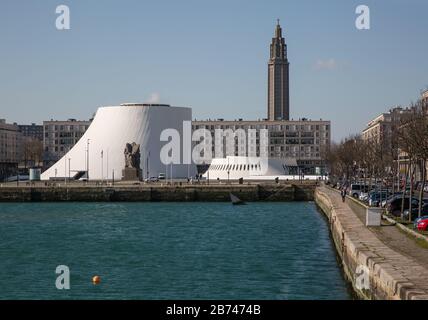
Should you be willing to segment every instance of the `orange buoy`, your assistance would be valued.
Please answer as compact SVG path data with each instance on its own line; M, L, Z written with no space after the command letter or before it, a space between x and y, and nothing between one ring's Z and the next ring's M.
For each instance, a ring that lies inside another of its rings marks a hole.
M98 285L101 281L101 280L100 276L97 275L93 277L92 280L92 281L94 285Z

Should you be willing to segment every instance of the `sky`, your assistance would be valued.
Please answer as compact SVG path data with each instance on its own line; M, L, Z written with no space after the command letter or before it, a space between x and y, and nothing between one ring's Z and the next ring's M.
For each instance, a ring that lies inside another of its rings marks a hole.
M233 0L159 0L155 1L137 0L78 0L70 1L0 0L0 118L23 124L53 119L89 119L99 106L119 104L125 102L156 102L193 107L193 118L202 119L215 118L256 120L267 117L267 64L269 56L269 45L275 29L276 19L280 19L287 45L290 64L290 117L296 119L303 117L314 120L331 120L333 140L339 141L350 134L361 132L369 120L397 105L406 106L418 99L421 90L428 87L428 18L428 1L424 0L261 0L255 1ZM357 5L366 4L370 9L370 30L358 30L355 25ZM63 4L70 8L70 30L56 30L56 7Z

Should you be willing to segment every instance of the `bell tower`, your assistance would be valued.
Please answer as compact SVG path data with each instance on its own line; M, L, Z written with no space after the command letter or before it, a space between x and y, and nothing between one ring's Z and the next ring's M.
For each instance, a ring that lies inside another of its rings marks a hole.
M289 64L287 56L287 46L282 35L282 29L279 23L279 19L278 18L275 31L275 35L272 39L270 46L270 58L268 64L268 120L274 121L275 120L289 120Z

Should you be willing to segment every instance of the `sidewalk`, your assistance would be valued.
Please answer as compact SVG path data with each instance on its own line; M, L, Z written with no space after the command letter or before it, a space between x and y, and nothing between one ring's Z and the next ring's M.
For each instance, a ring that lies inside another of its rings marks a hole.
M373 261L371 269L376 270L375 265L379 265L396 283L394 291L398 294L405 287L406 297L400 297L403 299L415 298L428 299L428 249L421 246L415 241L402 232L395 226L366 227L364 223L365 218L362 211L357 213L350 206L352 200L348 198L344 204L339 193L326 187L320 187L319 190L330 198L335 214L342 225L346 234L350 241L355 246L357 257L359 252L366 252L371 256ZM381 270L379 276L381 277Z
M428 247L420 245L416 240L405 233L395 226L386 224L379 227L369 227L369 230L373 232L377 237L381 241L386 245L395 251L401 253L401 254L413 259L422 265L428 267ZM360 220L365 225L365 210L358 210L352 202L354 200L347 199L346 202L350 207L355 214Z

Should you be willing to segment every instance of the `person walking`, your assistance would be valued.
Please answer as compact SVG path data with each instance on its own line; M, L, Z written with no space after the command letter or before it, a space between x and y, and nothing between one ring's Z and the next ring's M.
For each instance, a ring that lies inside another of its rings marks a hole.
M345 202L346 198L346 189L344 188L342 188L341 193L342 198L342 202Z

